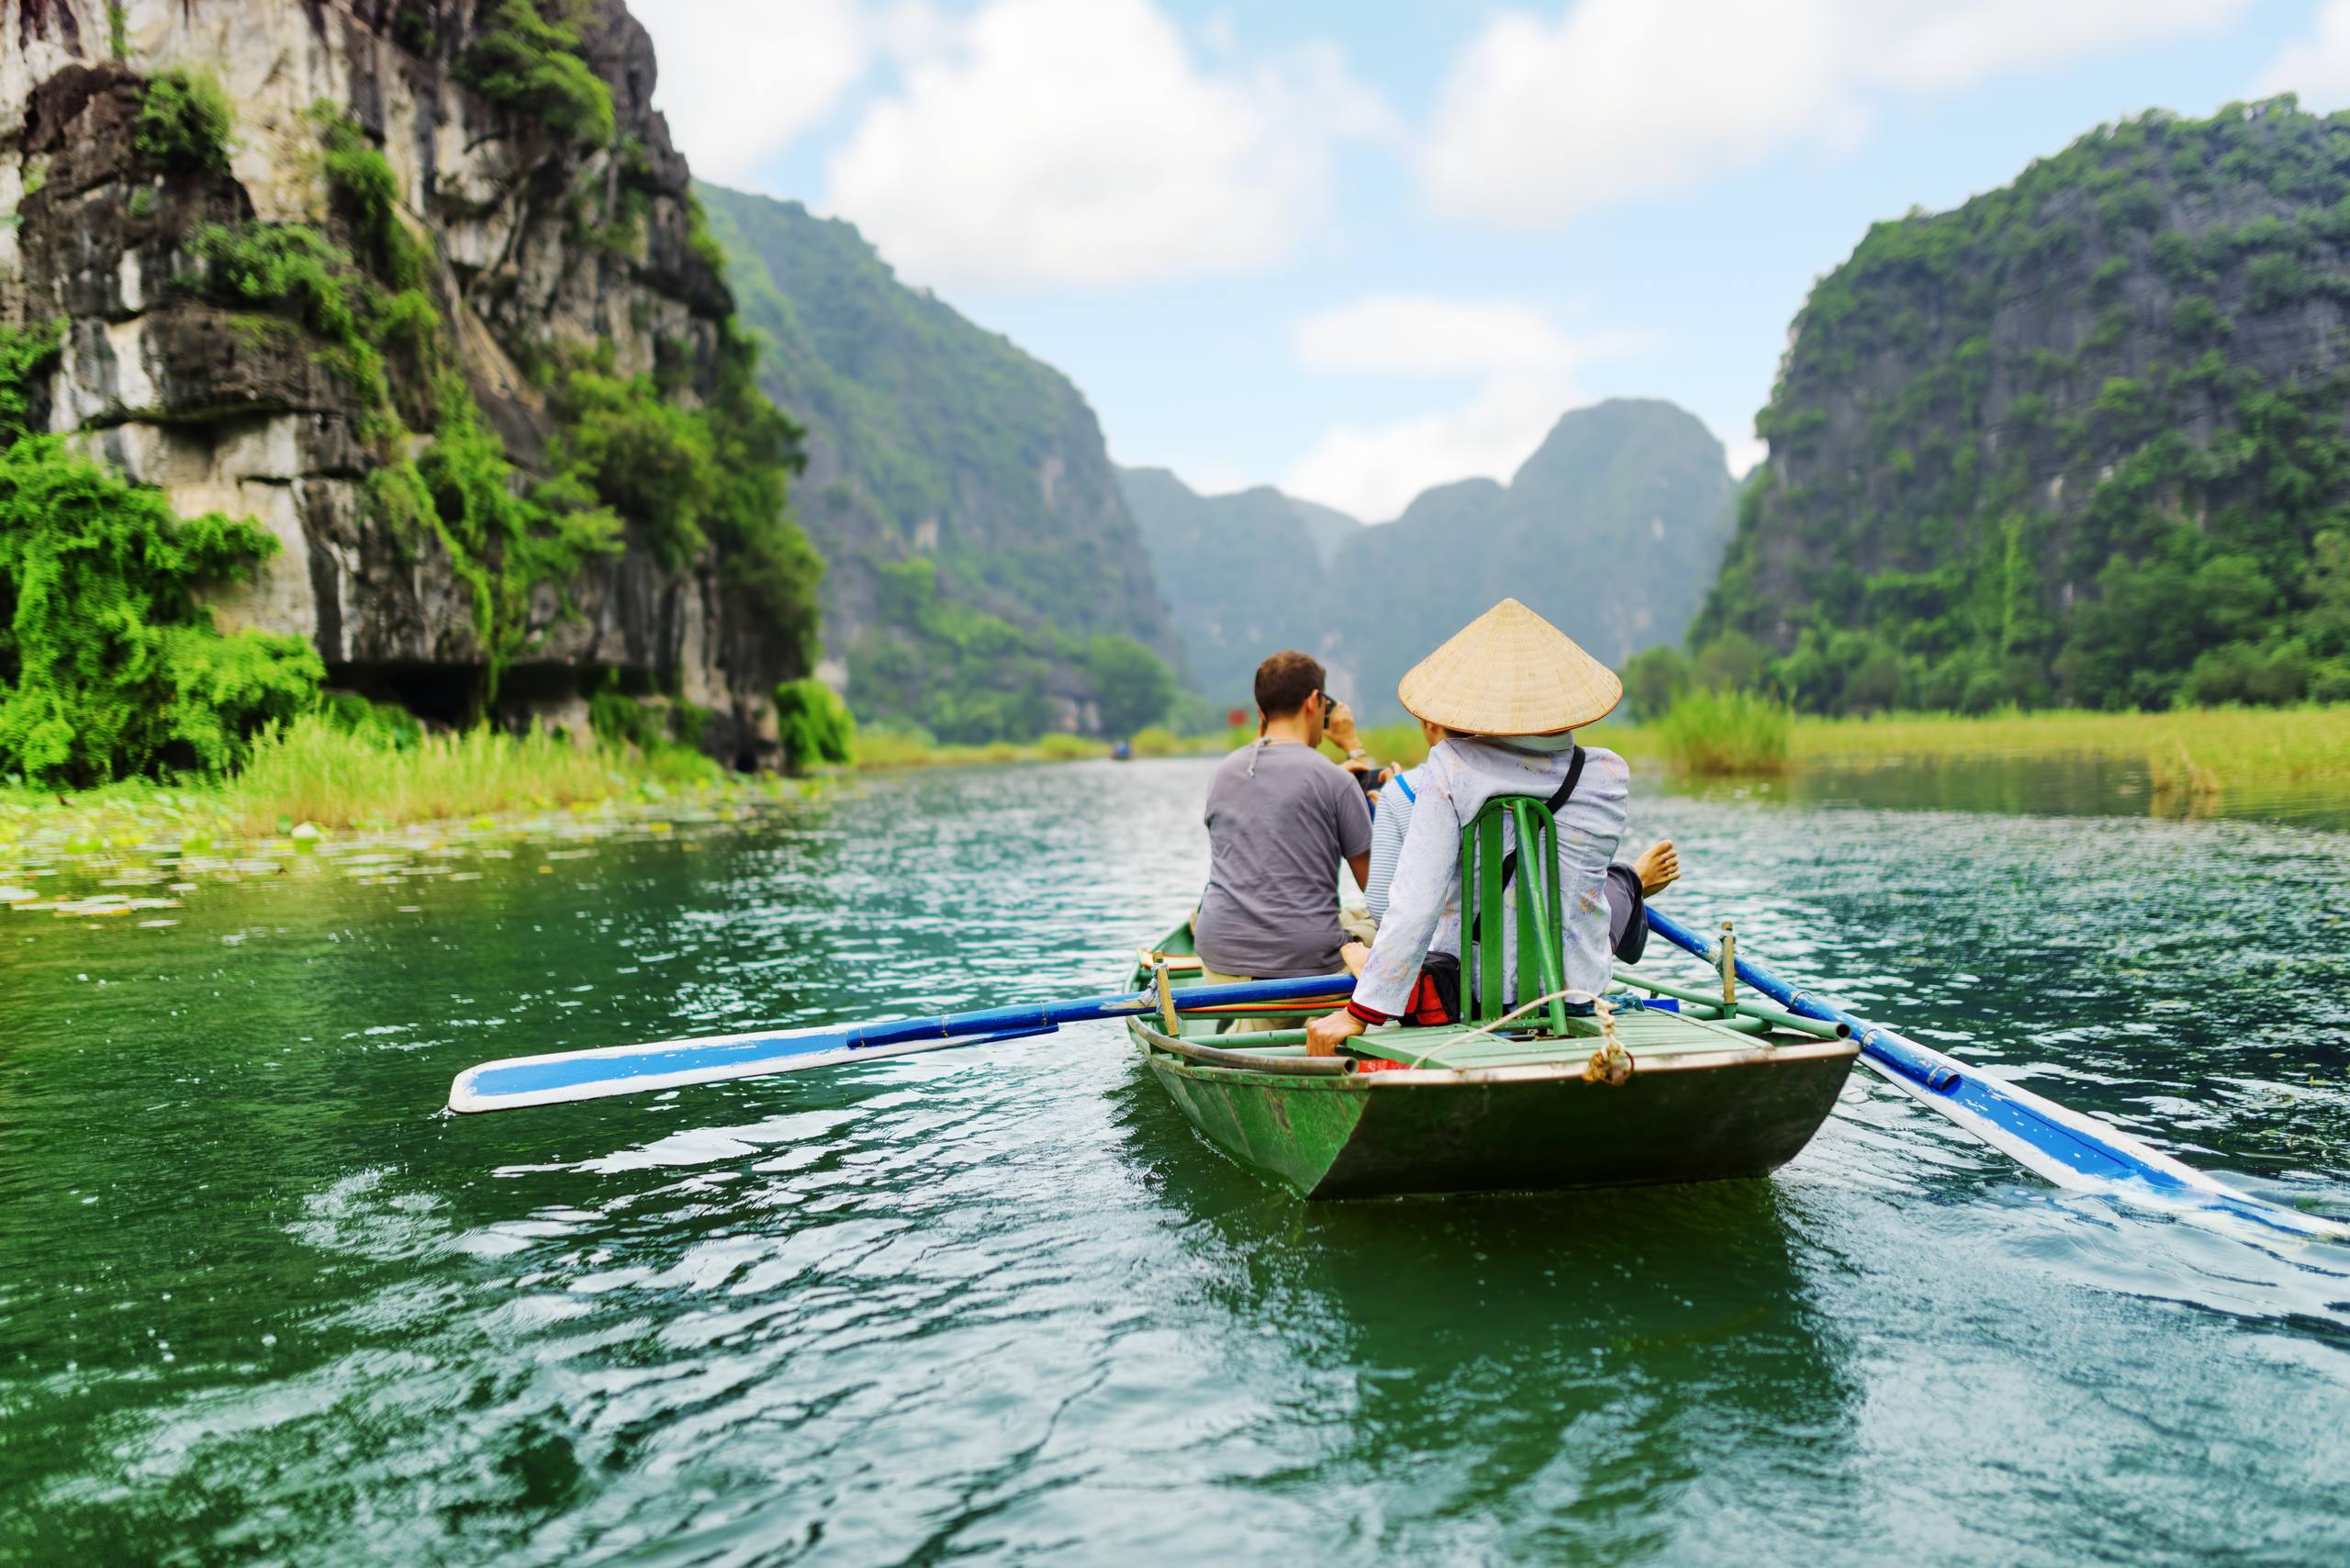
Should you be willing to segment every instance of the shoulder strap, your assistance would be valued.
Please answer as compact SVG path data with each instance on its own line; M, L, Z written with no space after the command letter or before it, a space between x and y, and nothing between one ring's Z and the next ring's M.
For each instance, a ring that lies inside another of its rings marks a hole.
M1587 754L1580 745L1575 745L1572 748L1569 770L1561 787L1550 796L1546 803L1547 807L1554 815L1571 798L1578 785L1585 766Z
M1401 790L1405 800L1412 802L1416 802L1416 793L1408 781L1407 775L1399 772L1392 781Z

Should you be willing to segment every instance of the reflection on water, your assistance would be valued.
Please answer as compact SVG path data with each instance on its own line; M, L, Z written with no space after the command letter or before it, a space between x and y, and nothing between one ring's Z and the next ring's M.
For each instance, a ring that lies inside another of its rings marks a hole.
M2226 819L2335 830L2350 829L2350 793L2338 782L2300 780L2235 785L2222 791L2165 788L2140 760L2105 756L2001 756L1978 755L1816 762L1779 779L1671 780L1672 791L1709 799L1773 800L1805 807L1951 811L2030 815L2146 817L2173 820Z
M1107 1026L848 1070L460 1121L433 1114L454 1070L492 1055L1096 989L1197 890L1203 763L967 772L866 783L746 828L605 845L541 873L526 856L470 884L375 889L323 875L209 896L168 931L16 915L0 936L0 1560L678 1562L1518 1560L2148 1562L2340 1560L2350 1547L2338 1486L2350 1462L2350 1249L2244 1237L2051 1191L1864 1074L1811 1149L1772 1182L1566 1196L1305 1205L1236 1170L1192 1133ZM1753 949L1940 1043L2284 1198L2350 1213L2350 838L2242 823L2023 817L1651 794L1637 829L1681 842L1693 882L1671 896L1699 921L1734 913Z

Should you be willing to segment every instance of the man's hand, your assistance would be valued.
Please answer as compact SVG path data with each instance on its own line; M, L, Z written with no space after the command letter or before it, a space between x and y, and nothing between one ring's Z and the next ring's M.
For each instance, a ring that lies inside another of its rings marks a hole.
M1310 1057L1327 1057L1335 1055L1340 1043L1364 1033L1363 1022L1346 1010L1342 1009L1311 1021L1307 1026L1306 1055Z
M1326 736L1344 753L1351 754L1361 749L1356 722L1350 709L1343 702L1334 702L1325 724ZM1363 759L1352 759L1347 764L1351 770L1368 770L1370 765Z

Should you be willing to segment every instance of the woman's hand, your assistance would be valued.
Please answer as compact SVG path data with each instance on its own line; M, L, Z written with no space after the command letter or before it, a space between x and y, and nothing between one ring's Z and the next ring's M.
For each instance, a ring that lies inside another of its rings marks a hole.
M1327 1057L1335 1055L1339 1044L1363 1033L1365 1026L1362 1021L1346 1010L1341 1009L1311 1021L1307 1025L1306 1055L1310 1057Z
M1350 974L1360 978L1371 952L1370 947L1359 941L1349 941L1342 945L1340 951L1341 963Z

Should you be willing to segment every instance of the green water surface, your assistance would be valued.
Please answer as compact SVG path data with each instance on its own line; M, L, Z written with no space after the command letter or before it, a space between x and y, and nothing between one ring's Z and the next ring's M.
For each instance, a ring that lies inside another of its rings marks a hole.
M979 1049L673 1094L459 1120L438 1114L451 1075L492 1056L1102 990L1198 892L1205 762L968 771L860 783L742 825L641 834L391 879L330 866L190 896L171 927L0 913L0 1560L42 1562L2337 1562L2350 1560L2350 1253L2052 1191L1863 1072L1811 1148L1772 1181L1580 1195L1306 1205L1235 1169L1191 1132L1106 1024ZM1738 917L1743 947L1908 1029L2283 1200L2350 1215L2350 835L2287 825L1919 809L1866 799L1642 795L1635 832L1679 841L1692 880L1669 897L1686 919Z

